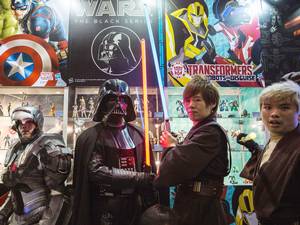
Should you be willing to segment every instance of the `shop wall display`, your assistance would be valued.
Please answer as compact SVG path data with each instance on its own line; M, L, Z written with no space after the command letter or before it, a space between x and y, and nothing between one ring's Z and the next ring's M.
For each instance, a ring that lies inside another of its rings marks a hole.
M0 49L0 84L8 86L65 86L66 83L63 77L67 67L68 51L68 6L66 2L62 3L58 0L49 1L37 0L32 1L28 0L23 1L20 5L14 4L9 0L2 0L6 8L6 15L4 19L4 25L2 29L0 38L1 42ZM24 13L14 17L12 8L19 9L18 7L22 7Z
M144 38L146 40L147 58L148 85L153 86L156 84L155 70L150 48L150 42L147 30L143 1L136 0L128 1L85 1L75 0L72 5L70 17L70 51L68 85L93 86L100 84L107 79L118 78L124 80L131 86L141 86L141 55L140 40ZM156 44L158 35L158 10L155 4L149 8L149 12L151 19L151 24Z
M99 87L78 87L74 89L74 93L69 99L69 104L68 143L69 147L74 148L76 139L80 134L84 130L96 124L92 121L93 116L93 112L97 104L98 95ZM158 101L158 90L155 88L148 88L148 99L150 131L150 140L153 146L158 144L157 137L157 128L155 128L155 123L161 123L162 119L156 117L156 112L158 112L161 107ZM142 128L143 127L144 119L142 88L140 87L130 87L130 95L132 99L136 116L136 120L131 123Z
M260 61L260 34L258 20L258 15L254 13L257 6L255 1L204 0L198 1L189 0L187 1L171 0L166 2L166 13L165 17L166 29L166 54L168 81L169 86L184 86L193 76L198 74L206 76L220 86L225 86L258 87L263 85ZM193 16L202 18L197 20Z
M0 125L1 129L0 140L0 149L5 150L9 148L13 141L17 136L14 131L10 129L11 124L11 120L10 116L14 109L21 106L33 106L38 108L42 111L45 118L44 132L55 132L62 133L63 113L63 89L41 89L37 88L33 89L27 88L28 89L13 87L15 88L3 87L0 90Z
M76 139L81 132L87 128L95 124L92 120L92 116L91 112L96 105L99 87L78 87L74 89L74 94L69 93L68 102L64 102L64 93L62 88L16 88L2 87L0 90L0 114L2 111L2 116L0 116L1 131L0 140L0 158L2 164L6 150L9 146L9 142L18 136L9 129L10 121L8 110L9 101L11 104L11 110L16 107L23 105L33 105L41 108L45 116L45 124L44 131L57 132L62 132L62 125L58 129L57 124L63 123L64 119L63 110L64 104L69 104L69 110L67 134L68 147L74 149ZM239 177L239 173L250 156L250 153L240 145L236 144L234 133L238 131L248 133L253 132L257 135L255 141L262 145L265 143L265 134L262 128L257 101L261 88L224 88L218 87L222 100L227 104L220 105L217 113L218 117L217 119L227 132L232 149L232 167L231 172L225 179L226 189L226 193L224 193L225 203L228 210L227 215L231 225L238 224L243 224L240 222L246 218L252 219L250 225L256 225L255 214L251 208L247 208L242 204L237 196L244 195L252 195L247 192L243 193L244 189L248 190L252 187L250 182ZM182 94L183 88L173 87L169 87L166 91L169 112L171 123L171 130L178 134L178 139L182 140L192 125L182 105ZM152 144L155 155L157 165L159 165L159 157L162 150L159 146L159 139L162 129L162 124L163 120L159 100L158 89L152 88L148 90L148 95L150 110L152 115L149 119L150 125L150 140ZM136 108L137 119L133 123L138 126L142 127L141 111L143 113L143 108L138 109L141 103L136 100L142 98L142 89L139 87L130 87L130 93ZM71 92L71 87L66 88ZM53 108L53 102L55 105L55 111ZM9 135L9 140L5 137Z

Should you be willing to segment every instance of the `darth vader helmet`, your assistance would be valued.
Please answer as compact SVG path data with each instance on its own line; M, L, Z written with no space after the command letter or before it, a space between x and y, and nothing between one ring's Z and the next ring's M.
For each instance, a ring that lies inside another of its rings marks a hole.
M99 91L99 96L97 102L95 111L93 117L93 121L98 122L102 121L103 119L108 117L111 115L115 115L122 116L126 122L134 121L136 117L135 115L133 103L131 98L129 94L129 89L128 84L124 81L117 79L110 79L105 81L101 87Z

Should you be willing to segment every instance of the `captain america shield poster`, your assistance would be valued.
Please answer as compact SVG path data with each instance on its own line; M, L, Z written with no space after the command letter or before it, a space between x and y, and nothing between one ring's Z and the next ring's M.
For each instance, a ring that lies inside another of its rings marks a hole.
M61 75L59 71L59 64L54 49L47 42L37 36L26 34L20 34L18 35L14 35L7 38L3 39L0 48L0 84L8 86L65 86L65 82L61 79Z
M69 10L68 1L53 0L49 1L40 0L36 1L28 0L16 0L12 1L8 0L1 8L1 13L0 18L3 26L0 26L0 85L5 86L34 86L39 87L56 86L56 87L67 86L63 78L67 68L68 52L68 30Z

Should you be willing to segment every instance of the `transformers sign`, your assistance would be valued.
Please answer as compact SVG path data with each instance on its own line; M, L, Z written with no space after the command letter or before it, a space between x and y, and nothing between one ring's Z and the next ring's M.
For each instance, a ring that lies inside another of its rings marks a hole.
M167 76L169 80L168 84L171 86L185 86L194 75L203 75L218 85L228 87L232 86L237 87L258 87L263 86L261 58L260 29L259 31L258 17L252 13L253 1L248 0L242 1L234 1L226 0L222 1L208 0L205 1L201 0L197 1L187 0L183 1L175 0L167 0L166 4L165 25L166 41L165 45L166 51Z

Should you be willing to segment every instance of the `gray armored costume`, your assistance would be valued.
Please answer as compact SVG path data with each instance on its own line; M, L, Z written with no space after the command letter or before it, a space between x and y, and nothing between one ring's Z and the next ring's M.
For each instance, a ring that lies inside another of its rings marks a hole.
M42 134L43 120L42 112L33 107L19 107L12 112L12 120L14 124L12 128L18 132L20 139L6 154L5 167L2 176L3 183L10 189L10 194L4 205L0 211L0 224L19 225L32 225L36 224L51 225L58 224L62 225L67 224L69 215L68 206L69 202L65 194L66 189L64 183L69 174L71 165L71 154L65 146L64 142L60 134ZM31 119L36 126L31 139L23 140L22 135L18 129L18 123L25 119Z

